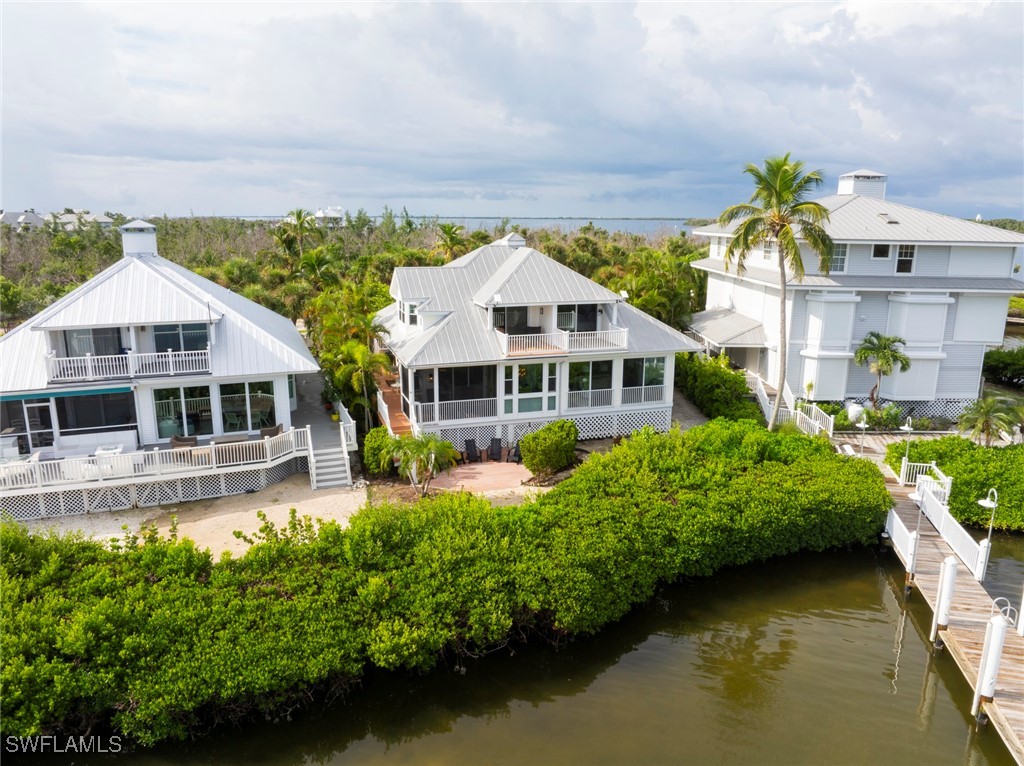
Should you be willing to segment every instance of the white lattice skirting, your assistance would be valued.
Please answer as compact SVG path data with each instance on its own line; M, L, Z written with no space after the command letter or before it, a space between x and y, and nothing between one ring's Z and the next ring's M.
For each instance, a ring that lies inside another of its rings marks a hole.
M890 404L894 404L899 407L905 417L910 416L914 417L945 418L951 420L956 420L968 406L974 403L977 399L939 399L931 401L892 401L884 399L879 399L879 408L885 407ZM868 397L859 397L839 403L844 405L850 401L854 401L860 404L864 404L869 401Z
M267 468L247 469L213 475L186 477L87 489L70 489L0 498L0 510L21 521L59 516L104 512L213 498L255 491L284 480L301 469L298 463L305 463L306 458L296 458Z
M629 411L568 418L576 423L581 440L626 436L643 427L649 426L660 432L668 431L671 423L671 409L653 411ZM457 449L461 449L467 440L473 439L479 448L487 448L492 438L500 438L504 447L516 443L525 435L538 430L559 418L548 418L521 422L501 423L442 429L438 432L441 438L452 443Z

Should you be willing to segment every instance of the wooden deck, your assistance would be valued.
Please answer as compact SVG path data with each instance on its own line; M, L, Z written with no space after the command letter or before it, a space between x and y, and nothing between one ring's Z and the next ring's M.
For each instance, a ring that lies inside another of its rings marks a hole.
M976 688L983 645L987 624L993 613L993 600L962 563L957 573L948 629L939 634L972 689ZM1007 632L993 702L984 703L982 708L1003 739L1016 762L1024 766L1024 640L1012 626ZM946 557L954 554L908 496L914 490L912 486L901 487L893 480L887 477L888 488L893 498L896 511L909 530L914 531L921 515L919 549L913 586L935 613L940 564Z
M412 433L411 422L402 409L401 393L398 387L398 377L396 373L374 375L374 379L381 393L388 410L388 417L392 434L397 436L408 435Z

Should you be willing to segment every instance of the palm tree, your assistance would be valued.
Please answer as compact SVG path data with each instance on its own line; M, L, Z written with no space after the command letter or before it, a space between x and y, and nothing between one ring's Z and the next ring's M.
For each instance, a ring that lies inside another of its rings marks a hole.
M827 275L833 244L823 226L829 219L829 212L823 205L806 199L807 194L822 183L822 171L804 172L804 163L790 160L788 152L785 156L765 159L763 169L749 163L743 170L754 179L755 189L748 203L731 206L721 213L717 222L724 227L739 220L725 253L726 268L735 260L738 272L743 273L745 259L752 249L771 243L777 244L779 269L779 334L777 394L768 422L768 427L771 431L776 423L786 379L788 344L786 321L787 287L787 265L799 281L803 278L804 268L798 235L819 257L819 270Z
M1012 430L1016 424L1018 414L1016 410L1019 405L1013 398L999 395L988 395L976 401L966 408L958 419L958 429L961 433L970 431L970 439L977 441L983 435L986 447L990 447L994 438L998 438L1002 431L1012 435Z
M418 436L410 436L396 437L392 443L391 455L399 460L398 470L401 475L409 479L412 486L416 488L422 496L426 496L431 480L442 470L446 470L457 462L459 454L450 442L441 439L437 434L424 433Z
M317 289L321 290L330 285L337 284L339 277L335 263L324 247L317 247L301 255L294 273L295 276L304 278Z
M444 253L449 261L453 260L455 256L465 246L465 239L462 233L466 228L461 225L450 223L438 223L438 241L436 245L437 249Z
M854 354L854 360L856 364L861 366L868 365L870 372L876 376L876 383L868 395L873 408L877 407L878 394L883 376L891 375L898 365L900 373L909 370L911 366L911 360L899 347L905 345L905 340L898 336L886 336L876 331L872 331L867 334Z
M336 378L342 385L347 384L357 394L363 394L351 401L363 407L365 424L367 433L372 426L371 417L372 404L370 398L370 389L375 385L373 381L374 375L384 373L390 370L390 361L386 355L372 352L368 347L356 341L349 341L342 346L339 356L341 364L336 373Z
M310 211L299 208L289 212L281 223L279 228L282 233L277 237L282 246L286 246L290 241L297 249L297 254L301 262L304 249L304 243L307 238L323 239L323 232L317 225L316 219Z

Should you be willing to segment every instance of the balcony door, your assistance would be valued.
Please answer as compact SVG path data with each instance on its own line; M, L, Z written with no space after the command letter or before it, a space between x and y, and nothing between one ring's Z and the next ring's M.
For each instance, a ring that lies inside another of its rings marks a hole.
M121 337L119 328L89 328L85 329L64 330L66 348L68 357L83 357L87 355L100 356L117 355L122 353Z

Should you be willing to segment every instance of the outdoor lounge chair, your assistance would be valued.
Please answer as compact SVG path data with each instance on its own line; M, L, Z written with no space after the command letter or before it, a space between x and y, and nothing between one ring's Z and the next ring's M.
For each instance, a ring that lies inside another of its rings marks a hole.
M279 423L273 426L261 428L259 434L260 438L269 437L274 437L280 435L283 431L283 425Z
M465 441L465 449L463 457L463 463L476 462L482 462L482 457L473 438Z
M516 442L509 450L505 460L507 462L514 460L517 464L521 463L521 456L519 442Z
M198 445L198 438L194 436L184 436L172 435L169 441L169 445L171 449L194 447Z
M501 439L496 437L491 439L490 445L487 451L489 461L497 462L501 461L502 448Z

